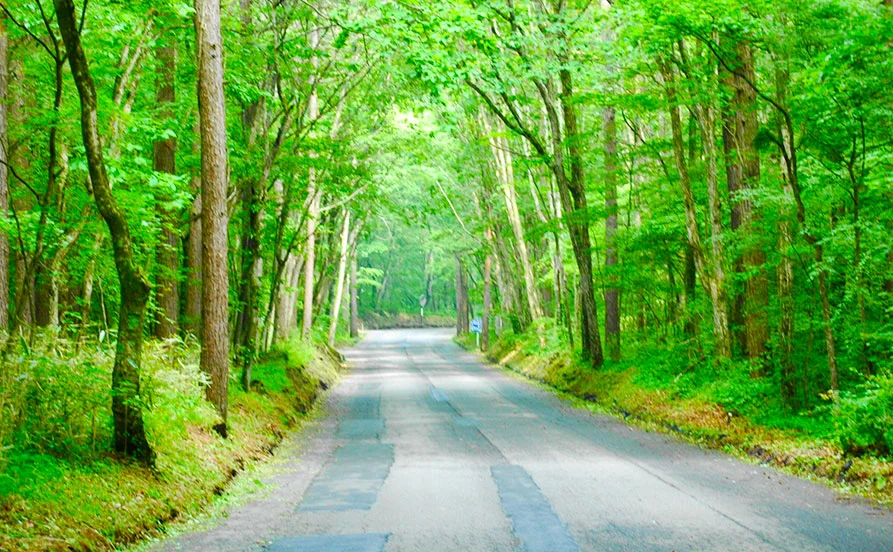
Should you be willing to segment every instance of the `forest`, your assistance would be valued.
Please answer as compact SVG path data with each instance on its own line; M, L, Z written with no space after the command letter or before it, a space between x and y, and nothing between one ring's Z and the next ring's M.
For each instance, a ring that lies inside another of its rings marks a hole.
M860 471L860 492L888 497L893 434L893 0L443 0L193 0L0 0L0 534L0 549L104 549L143 538L162 522L196 510L244 463L257 458L311 409L312 397L337 381L337 346L360 340L363 328L455 324L462 341L470 344L471 319L481 319L480 349L498 359L513 351L541 361L535 377L589 401L623 385L746 421L751 432L783 432L826 452L840 482ZM113 521L102 513L122 492L146 497ZM108 480L86 508L72 506L96 480Z

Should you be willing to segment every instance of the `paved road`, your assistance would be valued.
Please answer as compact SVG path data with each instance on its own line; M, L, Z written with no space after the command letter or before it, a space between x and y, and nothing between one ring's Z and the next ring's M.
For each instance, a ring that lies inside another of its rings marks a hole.
M165 543L165 550L358 551L505 551L554 552L577 551L790 550L893 551L893 519L890 512L844 498L821 486L684 444L666 436L642 432L611 418L569 408L553 396L488 367L450 342L451 332L438 330L371 332L359 346L346 352L355 369L329 397L332 413L312 436L304 436L303 452L271 481L273 492L233 511L216 529Z

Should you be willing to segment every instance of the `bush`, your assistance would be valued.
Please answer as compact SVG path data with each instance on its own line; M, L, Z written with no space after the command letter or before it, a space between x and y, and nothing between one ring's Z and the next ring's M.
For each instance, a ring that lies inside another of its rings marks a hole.
M853 454L877 453L888 456L893 450L893 375L879 375L870 378L861 388L841 395L832 408L838 439L845 452Z
M99 449L105 449L110 435L111 410L108 391L111 386L111 365L115 353L104 345L96 344L79 347L76 343L58 338L51 332L38 337L33 348L22 342L10 355L4 367L5 380L0 388L0 404L4 415L0 417L0 450L10 451L12 447L63 457L92 453Z

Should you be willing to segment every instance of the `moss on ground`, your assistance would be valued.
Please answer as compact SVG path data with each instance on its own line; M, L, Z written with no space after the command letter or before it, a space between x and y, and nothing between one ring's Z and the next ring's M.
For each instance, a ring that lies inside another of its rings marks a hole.
M287 433L300 425L308 416L321 392L338 382L341 356L334 350L292 342L257 362L254 371L254 390L247 394L232 380L230 386L229 437L223 440L212 430L216 414L203 397L203 377L198 369L198 351L195 345L148 343L144 357L144 384L150 408L146 412L147 432L158 457L155 470L146 469L102 450L108 436L108 410L101 404L93 415L99 420L93 436L66 448L29 442L62 432L66 415L53 420L48 405L28 413L28 397L5 396L2 402L19 416L43 416L29 424L19 424L18 434L13 434L4 456L5 469L0 470L0 551L108 551L164 531L167 522L197 515L241 471L269 457ZM74 372L90 369L91 388L103 388L110 379L110 354L85 359L62 350L60 356ZM55 369L39 374L23 371L23 381L33 377L47 388L54 384L48 377ZM36 367L52 356L45 351L28 352ZM64 407L72 414L88 406L74 402ZM74 414L67 416L70 425L78 425ZM72 439L84 432L72 427ZM71 395L79 398L76 388Z

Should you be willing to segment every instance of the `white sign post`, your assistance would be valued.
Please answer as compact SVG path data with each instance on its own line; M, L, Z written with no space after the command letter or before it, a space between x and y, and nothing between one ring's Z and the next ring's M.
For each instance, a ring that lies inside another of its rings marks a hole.
M476 338L476 342L477 348L480 348L480 335L482 331L482 318L475 318L471 320L470 327L471 332L475 334Z

